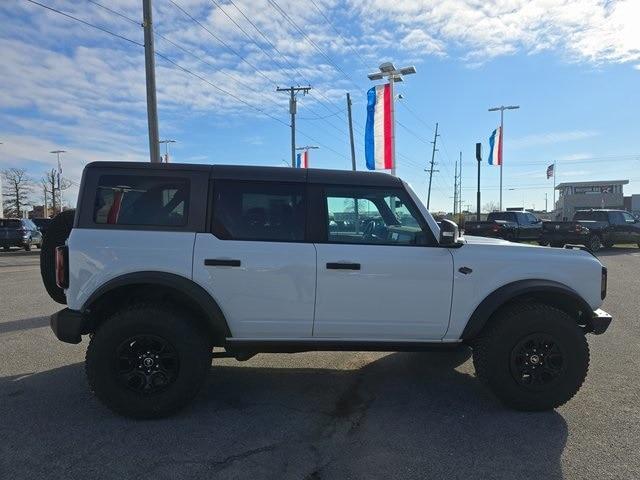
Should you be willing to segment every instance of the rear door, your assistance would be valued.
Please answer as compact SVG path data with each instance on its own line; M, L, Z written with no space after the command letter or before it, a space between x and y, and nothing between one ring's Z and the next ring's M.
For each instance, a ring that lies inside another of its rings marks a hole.
M448 249L437 247L432 233L403 189L390 187L355 187L314 185L321 199L317 222L323 221L322 241L317 243L317 291L313 337L358 340L441 340L448 326L451 303L453 273L453 259Z
M230 179L214 180L212 187L213 194L210 233L197 233L193 261L193 279L207 289L224 313L233 338L260 339L306 338L312 335L315 295L316 269L316 251L313 244L305 241L306 207L306 184L302 182L282 182L242 181Z

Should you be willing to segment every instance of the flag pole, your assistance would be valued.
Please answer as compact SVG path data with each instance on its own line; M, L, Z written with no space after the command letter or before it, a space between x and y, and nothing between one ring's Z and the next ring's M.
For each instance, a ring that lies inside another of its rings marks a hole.
M391 120L390 118L391 130L392 154L392 162L391 175L396 176L396 166L395 143L395 109L394 86L394 79L391 75L389 78L390 92L389 91L391 100L390 105L390 112Z
M555 215L556 195L556 173L557 175L556 166L556 161L554 161L553 168L553 179L554 177L553 184L553 211Z
M499 147L502 151L502 155L500 159L500 191L499 208L501 212L503 209L503 174L504 152L504 148L503 141L504 135L503 128L504 108L501 108L500 112L501 114L500 132L499 139Z

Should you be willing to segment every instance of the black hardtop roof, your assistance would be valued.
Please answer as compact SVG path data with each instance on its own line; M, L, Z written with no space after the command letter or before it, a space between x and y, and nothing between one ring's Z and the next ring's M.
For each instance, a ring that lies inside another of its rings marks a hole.
M301 182L343 185L384 186L392 186L396 187L401 185L401 180L389 174L378 172L320 169L303 169L279 167L227 165L214 165L171 163L167 164L146 162L99 161L87 164L85 169L147 169L147 170L200 172L208 175L212 178L224 179L274 181L289 182Z

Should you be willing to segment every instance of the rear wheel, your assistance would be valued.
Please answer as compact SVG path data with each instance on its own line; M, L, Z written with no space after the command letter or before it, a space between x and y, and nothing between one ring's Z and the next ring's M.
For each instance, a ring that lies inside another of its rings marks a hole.
M28 243L24 245L24 250L26 251L30 251L32 246L31 241L30 239Z
M3 250L5 251L9 251L10 249L10 247L8 246L3 246Z
M575 395L586 378L589 362L589 351L585 336L574 320L564 312L550 306L541 304L517 304L501 311L494 317L474 346L473 359L477 374L507 406L520 410L535 411L553 409L565 403Z
M211 365L211 346L207 335L194 325L190 318L166 305L159 306L142 304L129 307L107 319L94 335L87 350L85 368L90 387L101 401L113 411L125 416L137 418L156 418L168 416L187 405L197 394L204 382Z
M602 249L602 242L599 236L594 234L587 239L587 246L591 252L597 252Z
M66 304L66 297L63 290L56 285L55 266L55 253L56 247L64 245L72 229L75 215L75 210L66 210L54 217L45 235L42 240L42 246L40 254L40 267L43 283L48 293L53 300L62 304Z

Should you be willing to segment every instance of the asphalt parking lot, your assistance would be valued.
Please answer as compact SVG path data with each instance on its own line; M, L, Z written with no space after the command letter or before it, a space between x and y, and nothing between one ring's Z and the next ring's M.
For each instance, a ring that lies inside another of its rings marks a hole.
M80 345L60 344L49 330L47 316L60 307L49 299L39 280L38 252L0 252L0 479L82 479L123 478L154 479L234 478L241 479L453 478L640 479L640 324L640 249L614 248L600 254L609 271L609 294L604 307L615 319L607 334L590 338L591 368L585 385L573 400L557 411L533 414L516 412L503 408L475 377L468 350L452 353L324 353L259 355L247 362L216 360L203 392L191 407L171 419L156 421L132 421L115 416L94 399L87 388L83 368L86 340Z

